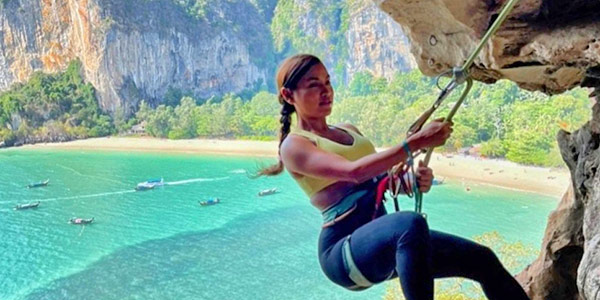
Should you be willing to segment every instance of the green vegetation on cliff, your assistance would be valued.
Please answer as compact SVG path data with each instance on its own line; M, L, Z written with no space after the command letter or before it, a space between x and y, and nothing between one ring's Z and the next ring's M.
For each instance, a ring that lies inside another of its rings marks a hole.
M275 50L283 57L298 53L310 53L318 56L333 64L333 81L339 85L345 77L345 62L349 56L347 41L345 36L349 26L349 15L352 8L356 6L353 1L326 0L322 1L310 0L303 1L287 0L280 0L276 6L270 28Z
M35 73L26 84L17 84L7 91L0 94L0 142L4 141L7 146L15 144L32 143L46 141L63 141L78 138L104 136L113 133L114 127L110 117L102 112L98 106L92 85L84 82L80 74L81 64L77 61L72 61L65 72L58 74Z

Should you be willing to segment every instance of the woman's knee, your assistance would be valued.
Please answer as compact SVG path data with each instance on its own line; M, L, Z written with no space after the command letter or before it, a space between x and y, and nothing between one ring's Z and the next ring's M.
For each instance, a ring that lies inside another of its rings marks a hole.
M428 238L429 234L429 230L426 219L420 214L413 212L401 212L394 214L394 228L398 229L396 233L397 233L397 238L405 240L408 239L414 239L416 238L421 239Z
M426 220L421 214L414 212L401 212L403 213L399 213L399 214L403 220L403 221L407 223L409 228L416 231L427 231L429 230L428 225Z

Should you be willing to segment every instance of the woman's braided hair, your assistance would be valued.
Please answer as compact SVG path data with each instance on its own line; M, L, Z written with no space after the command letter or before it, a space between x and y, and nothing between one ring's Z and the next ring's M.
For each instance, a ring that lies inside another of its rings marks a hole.
M280 174L284 168L280 153L281 145L290 132L291 122L291 116L295 111L295 107L287 102L281 92L282 87L292 90L296 89L298 83L303 76L309 71L311 67L322 62L317 57L307 54L300 54L288 58L282 62L278 70L276 78L279 95L278 98L279 102L282 106L280 119L281 127L279 135L279 142L278 163L265 168L259 171L257 176L272 176Z

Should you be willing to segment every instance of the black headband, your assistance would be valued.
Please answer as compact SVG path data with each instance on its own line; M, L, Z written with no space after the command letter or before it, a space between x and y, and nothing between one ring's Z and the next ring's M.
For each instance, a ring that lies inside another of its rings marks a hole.
M303 76L307 73L310 68L318 63L320 63L319 59L313 57L310 59L305 61L297 68L291 73L287 79L283 84L283 87L291 89L295 88L297 84Z

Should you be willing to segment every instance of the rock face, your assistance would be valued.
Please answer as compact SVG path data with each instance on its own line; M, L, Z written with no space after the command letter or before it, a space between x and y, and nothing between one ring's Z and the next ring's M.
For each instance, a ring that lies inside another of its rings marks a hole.
M475 79L483 82L492 83L500 79L509 79L525 89L542 91L548 94L560 93L577 86L592 87L598 91L600 82L600 2L588 0L520 0L507 20L492 39L488 42L470 70ZM600 161L600 107L597 103L593 109L591 121L574 133L560 132L558 138L561 153L572 174L572 188L563 198L558 208L550 216L540 257L517 277L532 299L547 300L582 299L600 300L600 227L596 225L600 219L600 177L597 172ZM447 0L373 0L377 5L403 27L411 42L411 50L421 71L429 76L437 75L464 62L496 17L506 1L482 0L451 1Z
M376 76L391 79L396 72L405 72L416 68L416 62L409 52L410 45L407 38L399 25L387 16L372 3L370 3L350 11L349 26L346 36L349 49L349 55L346 68L350 78L354 73L364 70L369 70Z
M583 205L575 195L572 186L564 196L557 209L550 214L542 246L540 257L517 276L517 280L523 285L528 295L534 300L553 299L577 300L579 295L576 283L576 274L583 252L583 234L582 230L583 218Z
M51 73L64 70L72 59L81 60L86 78L96 89L100 107L110 113L120 109L126 112L135 111L140 100L145 100L155 105L161 102L166 92L171 88L191 93L200 98L239 92L265 85L273 86L273 75L280 60L289 53L310 52L311 48L286 48L279 53L275 50L270 26L281 1L273 0L212 1L202 9L203 16L196 17L177 3L185 3L189 1L158 0L6 0L0 3L0 91L8 89L13 83L26 81L35 70ZM417 64L408 52L408 43L399 25L380 11L374 3L366 2L343 9L345 0L324 0L317 4L306 0L295 0L291 5L298 12L290 18L296 26L295 30L309 44L322 51L322 56L343 83L348 83L357 71L370 71L373 75L391 78L395 72L414 68ZM348 14L343 19L348 28L340 29L343 11ZM338 17L332 19L329 10ZM330 9L323 13L323 5ZM348 61L347 65L338 63Z
M577 285L580 289L582 298L595 300L600 299L600 230L598 223L600 215L600 175L597 171L600 164L600 106L597 102L593 108L593 116L591 121L582 128L571 135L563 134L559 136L559 143L563 157L570 169L576 194L584 207L583 224L584 252L577 273Z
M65 68L69 61L77 58L82 61L86 77L96 88L101 108L112 112L119 107L130 112L142 98L154 103L161 98L169 87L190 91L201 97L228 92L239 92L267 80L267 70L255 57L263 57L265 53L273 53L268 33L268 26L256 8L248 2L240 1L235 3L227 2L211 6L210 16L204 19L192 17L170 1L68 0L11 0L6 2L0 13L1 34L0 71L0 89L5 89L12 83L26 80L35 71L55 72ZM248 38L239 30L240 25L254 30ZM237 18L243 11L248 18Z
M312 53L322 58L332 74L334 83L348 84L357 72L366 71L377 77L384 77L390 80L395 73L414 69L417 65L409 51L409 45L407 39L399 25L379 10L373 2L356 0L293 0L289 1L279 1L272 26L273 36L277 51L286 52L288 47L294 48L302 52Z
M481 81L490 83L503 78L516 82L523 88L530 90L539 90L550 94L559 93L582 84L588 70L600 63L600 2L588 0L520 0L516 5L508 19L479 55L471 71L474 78ZM502 6L507 1L481 0L452 1L448 0L375 0L379 7L401 25L411 41L411 50L421 71L427 75L434 76L463 63L497 16Z

